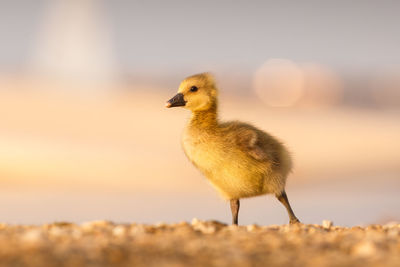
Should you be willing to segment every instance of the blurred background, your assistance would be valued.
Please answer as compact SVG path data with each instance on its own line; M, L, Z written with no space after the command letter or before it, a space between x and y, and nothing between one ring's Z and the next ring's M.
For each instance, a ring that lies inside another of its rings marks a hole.
M292 152L295 162L295 170L288 180L287 193L297 216L305 223L319 223L326 218L339 225L381 223L400 219L400 1L178 1L84 0L0 0L0 222L33 224L56 221L80 222L99 219L121 222L175 222L197 218L230 222L229 205L218 196L205 179L186 159L180 145L180 135L190 113L183 109L164 109L164 102L175 94L181 80L186 76L205 71L214 72L221 90L220 109L222 119L240 119L253 123L284 141ZM239 223L276 224L287 223L288 218L282 205L272 195L242 200Z

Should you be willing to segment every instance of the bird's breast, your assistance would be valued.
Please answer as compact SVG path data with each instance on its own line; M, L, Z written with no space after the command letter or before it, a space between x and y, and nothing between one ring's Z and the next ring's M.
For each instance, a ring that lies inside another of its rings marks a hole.
M206 136L192 136L187 133L183 135L182 141L182 145L185 153L189 160L198 168L206 174L208 173L216 167L222 156L218 145L210 138Z

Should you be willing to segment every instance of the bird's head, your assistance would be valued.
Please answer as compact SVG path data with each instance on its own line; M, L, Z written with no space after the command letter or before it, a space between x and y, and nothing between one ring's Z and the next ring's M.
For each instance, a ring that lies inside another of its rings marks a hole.
M168 108L181 106L190 110L193 112L207 110L216 107L217 101L217 91L214 77L209 73L201 73L185 78L181 83L179 87L178 92L174 97L167 101L166 106Z

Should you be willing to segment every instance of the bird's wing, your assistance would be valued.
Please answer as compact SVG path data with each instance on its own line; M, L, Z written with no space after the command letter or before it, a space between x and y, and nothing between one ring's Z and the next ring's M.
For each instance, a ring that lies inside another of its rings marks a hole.
M263 149L260 144L260 138L255 130L246 128L243 128L238 131L237 132L236 137L236 141L239 146L243 149L243 151L247 153L252 157L257 160L262 161L267 160L268 156L266 152Z

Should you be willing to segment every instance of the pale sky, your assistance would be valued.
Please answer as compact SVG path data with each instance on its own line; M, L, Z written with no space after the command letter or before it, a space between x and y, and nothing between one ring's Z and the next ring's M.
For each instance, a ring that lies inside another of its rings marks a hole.
M389 65L400 65L400 29L400 1L160 1L104 0L100 2L104 19L110 28L116 59L122 71L132 73L151 70L162 71L180 70L208 66L222 68L240 68L253 70L269 58L286 58L297 61L315 61L343 70L367 70ZM10 71L23 69L27 62L48 0L0 0L0 70Z
M400 29L400 2L396 1L166 1L159 3L152 1L135 1L119 0L106 2L112 19L119 56L125 67L134 69L143 65L147 67L155 65L166 66L189 66L193 64L216 64L252 67L260 64L269 58L286 58L298 61L316 61L338 67L364 68L370 66L400 63Z

